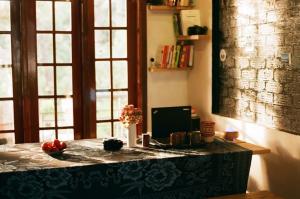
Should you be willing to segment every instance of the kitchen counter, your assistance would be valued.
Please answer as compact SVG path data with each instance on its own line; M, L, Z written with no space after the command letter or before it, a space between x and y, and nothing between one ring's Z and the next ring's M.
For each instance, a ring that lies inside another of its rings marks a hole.
M43 198L94 198L98 197L105 198L181 198L202 198L229 194L244 193L246 189L252 155L251 151L240 146L217 139L214 143L199 148L185 149L147 149L138 147L134 148L124 148L116 152L103 151L102 140L96 139L82 140L68 142L68 149L60 156L52 157L42 151L39 144L19 144L11 146L0 145L0 198L20 198L24 199Z

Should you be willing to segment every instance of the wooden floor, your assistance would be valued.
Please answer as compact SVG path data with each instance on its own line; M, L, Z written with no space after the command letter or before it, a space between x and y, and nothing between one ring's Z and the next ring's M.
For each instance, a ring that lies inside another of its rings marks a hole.
M244 194L231 195L219 197L209 198L210 199L284 199L268 191L258 191L260 192L255 192Z

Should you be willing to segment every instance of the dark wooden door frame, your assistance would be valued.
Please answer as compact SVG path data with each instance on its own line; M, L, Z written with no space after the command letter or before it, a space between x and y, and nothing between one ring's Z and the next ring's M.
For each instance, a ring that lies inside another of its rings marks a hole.
M142 108L143 116L143 121L142 126L139 127L138 132L139 133L143 132L144 133L148 132L147 131L147 112L148 108L147 95L147 0L142 0L140 1L138 0L138 10L137 33L138 31L137 39L138 37L137 44L137 72L138 76L137 83L137 95L138 97L137 106Z
M23 77L22 81L23 97L23 128L24 138L23 142L39 142L39 128L38 107L37 78L36 55L36 17L35 12L31 11L36 9L35 4L35 0L20 0L21 2L21 40L22 67L23 71L22 75Z
M20 5L19 0L11 0L11 34L12 52L13 80L13 85L14 107L14 115L15 137L15 141L16 143L20 143L24 142L23 124L22 117L22 95L19 94L22 93L22 80L21 75L22 71L21 62L21 45L20 34L21 36L20 27Z
M81 0L82 30L82 57L85 57L82 60L82 65L84 69L82 78L82 87L83 95L82 102L83 122L83 135L82 133L83 138L96 138L96 91L95 72L95 68L94 57L95 53L94 44L94 33L92 28L89 27L94 27L94 2L89 0Z
M220 14L219 16L220 8L220 0L213 0L212 3L213 22L212 23L212 113L219 113L219 105L220 91L219 72L220 60L219 56L220 48L220 37L221 35L219 29L219 20Z

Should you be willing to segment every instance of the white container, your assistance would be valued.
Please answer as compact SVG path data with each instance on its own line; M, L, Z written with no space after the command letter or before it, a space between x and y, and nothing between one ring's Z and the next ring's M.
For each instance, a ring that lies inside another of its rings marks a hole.
M136 124L130 124L128 127L127 142L127 147L135 147L136 145Z

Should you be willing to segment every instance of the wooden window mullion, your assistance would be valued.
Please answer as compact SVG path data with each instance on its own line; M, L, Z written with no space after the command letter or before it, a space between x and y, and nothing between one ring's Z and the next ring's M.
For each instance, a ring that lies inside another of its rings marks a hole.
M82 19L82 15L81 13L82 9L81 4L81 0L73 0L72 3L72 57L72 61L73 83L73 105L74 109L73 113L74 131L74 139L79 139L83 138L83 125L84 121L83 112L82 105L83 107L82 100L82 72L85 67L83 66L81 50L82 48L82 25L81 27Z
M82 28L83 26L82 33L82 64L85 70L82 70L83 100L83 119L84 117L83 124L83 138L96 138L96 93L95 88L96 90L95 73L95 54L94 43L95 39L94 32L94 0L82 0L82 17L83 23Z
M14 107L14 111L15 141L16 143L20 143L24 142L24 135L22 129L23 129L22 114L22 106L23 108L22 99L22 79L21 72L22 74L21 61L21 46L20 19L20 2L17 0L11 0L11 26L12 54L13 76L13 85Z
M113 99L114 95L113 88L113 64L112 55L113 51L112 46L113 39L112 38L112 7L111 3L112 4L111 0L109 0L109 27L110 45L110 60L109 58L110 66L110 85L111 103L111 118L112 120L114 116L113 109L114 111ZM113 138L114 134L113 122L111 122L111 135Z
M54 98L53 96L54 102L54 110L55 128L55 133L56 139L58 136L58 128L57 109L57 86L56 67L56 60L57 62L56 55L56 29L55 12L55 0L52 0L52 16L53 30L52 34L53 42L53 66L54 84Z
M21 36L22 44L22 63L23 69L22 73L23 81L23 118L24 142L39 142L39 116L38 109L37 76L37 68L36 45L32 45L36 43L36 18L35 11L36 7L35 4L35 0L21 0L21 17L22 21L21 26L22 38Z

